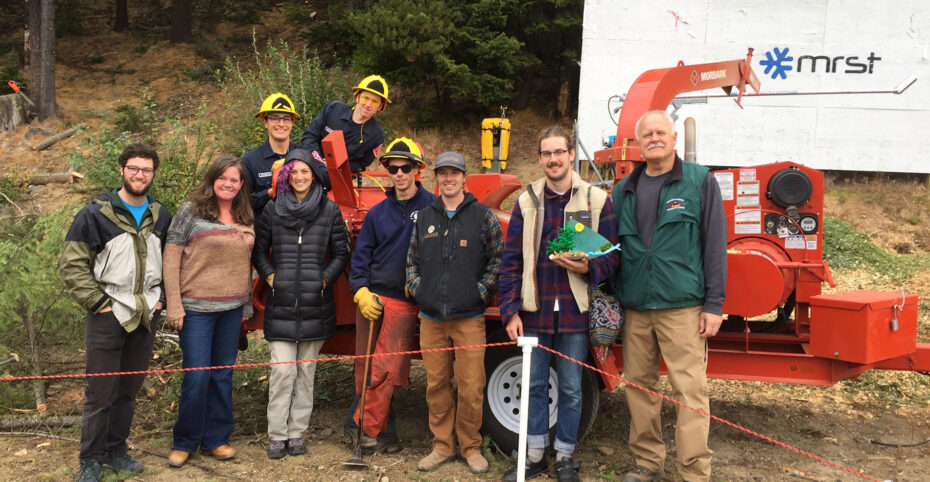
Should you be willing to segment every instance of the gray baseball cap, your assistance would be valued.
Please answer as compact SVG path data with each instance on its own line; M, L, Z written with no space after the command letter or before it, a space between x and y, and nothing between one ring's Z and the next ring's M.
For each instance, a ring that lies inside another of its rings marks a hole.
M438 171L439 168L446 166L453 167L467 174L465 159L463 155L457 152L444 152L438 156L435 162L434 171Z

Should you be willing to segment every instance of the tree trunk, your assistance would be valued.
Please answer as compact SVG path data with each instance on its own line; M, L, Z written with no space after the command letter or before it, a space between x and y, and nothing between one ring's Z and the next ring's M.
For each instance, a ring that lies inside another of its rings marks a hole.
M37 340L37 333L35 323L31 313L26 312L21 316L26 329L29 344L31 373L32 376L43 376L42 372L41 357ZM45 393L48 381L44 379L33 380L33 391L36 407L44 410L46 400Z
M55 52L56 48L54 19L55 15L55 0L29 0L29 35L27 39L29 54L29 71L30 77L29 94L31 99L35 102L39 120L44 120L55 115L56 109L55 74Z
M18 94L0 95L0 130L11 130L16 126L24 122L24 110L25 100Z
M113 30L116 32L125 32L128 28L128 11L127 0L115 0L115 21Z
M172 0L172 21L169 39L171 43L193 43L192 26L191 20L193 0Z

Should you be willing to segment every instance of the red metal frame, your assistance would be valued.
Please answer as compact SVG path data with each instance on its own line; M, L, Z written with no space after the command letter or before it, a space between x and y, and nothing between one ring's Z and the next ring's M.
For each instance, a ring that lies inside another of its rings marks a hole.
M797 164L784 162L715 172L733 180L732 197L723 202L728 219L728 268L727 299L723 309L727 319L718 335L708 340L709 352L707 373L710 378L826 385L857 376L872 368L901 370L930 371L930 344L916 344L915 352L872 363L858 363L813 355L811 348L811 323L827 323L841 327L843 322L865 323L865 315L849 320L827 314L816 320L811 320L811 303L816 301L824 281L835 286L828 264L822 258L823 229L823 173ZM648 71L638 77L625 97L613 146L594 153L595 162L614 165L616 180L628 175L641 160L641 155L634 139L635 122L647 111L666 109L673 98L681 93L720 87L728 94L734 86L739 91L738 106L747 84L758 92L760 83L750 68L752 53L750 48L745 59L688 66L681 62L675 67ZM786 215L786 210L767 198L768 181L777 173L787 169L798 169L808 176L813 188L810 200L797 208L800 213L816 216L816 232L804 233L797 221L789 219L805 237L801 247L786 242L787 238L776 232L765 232L765 216L773 213ZM743 178L747 184L755 183L758 199L750 209L743 205L737 206L737 183ZM835 328L829 333L851 338L828 339L830 346L861 350L862 341ZM609 372L622 372L622 345L615 345L608 359L597 365ZM745 217L748 210L759 216L759 232L736 231L738 213ZM794 303L793 316L780 323L753 319ZM872 343L892 343L886 329ZM617 380L604 375L603 380L608 390L616 388ZM915 308L912 315L916 324Z

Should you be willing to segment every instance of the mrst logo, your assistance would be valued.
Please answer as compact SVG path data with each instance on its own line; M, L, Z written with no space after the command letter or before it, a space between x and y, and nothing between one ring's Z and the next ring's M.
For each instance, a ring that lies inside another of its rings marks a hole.
M872 74L875 62L882 59L872 52L860 62L860 56L852 55L853 56L840 55L832 57L825 55L800 55L794 64L794 57L789 55L789 46L782 49L776 47L772 50L765 53L765 58L759 62L764 69L763 73L769 75L773 79L786 79L788 72L802 73L806 71L812 73L820 71L827 73L842 74Z

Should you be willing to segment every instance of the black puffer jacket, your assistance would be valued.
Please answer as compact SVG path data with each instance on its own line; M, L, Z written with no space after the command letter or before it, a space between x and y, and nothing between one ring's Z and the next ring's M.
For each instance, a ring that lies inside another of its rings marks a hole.
M266 300L264 324L264 337L272 341L306 341L326 339L334 334L337 322L335 304L332 287L345 268L349 256L345 230L340 210L337 205L323 196L318 217L289 228L275 210L275 201L269 202L256 222L252 262L263 279L274 272L273 288Z

